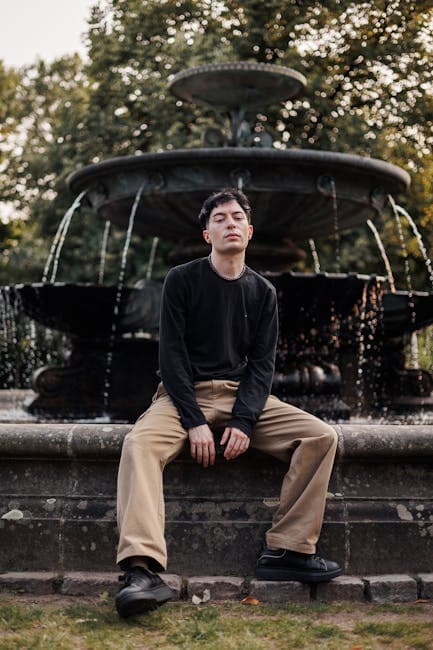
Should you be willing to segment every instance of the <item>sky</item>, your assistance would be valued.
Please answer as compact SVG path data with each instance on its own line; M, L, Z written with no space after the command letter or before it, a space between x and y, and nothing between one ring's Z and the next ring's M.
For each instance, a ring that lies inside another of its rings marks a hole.
M82 42L82 35L86 30L86 21L92 5L96 4L95 0L0 0L0 57L7 66L19 66L32 63L38 55L48 62L59 56L77 51L84 55L85 50Z

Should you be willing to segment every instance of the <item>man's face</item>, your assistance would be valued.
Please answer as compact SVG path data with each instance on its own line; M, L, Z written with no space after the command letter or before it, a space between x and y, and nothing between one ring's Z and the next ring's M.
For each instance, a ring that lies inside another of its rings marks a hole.
M203 231L203 236L206 242L212 245L213 250L220 253L236 253L245 250L252 236L253 230L253 226L249 224L247 216L239 204L235 199L215 207L210 214L207 229Z

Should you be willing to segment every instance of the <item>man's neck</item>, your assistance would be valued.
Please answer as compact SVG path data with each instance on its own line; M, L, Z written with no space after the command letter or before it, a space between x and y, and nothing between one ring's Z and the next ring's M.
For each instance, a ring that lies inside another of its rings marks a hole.
M242 274L245 264L245 251L230 255L222 255L214 250L212 250L210 257L214 269L222 276L228 278L235 278Z

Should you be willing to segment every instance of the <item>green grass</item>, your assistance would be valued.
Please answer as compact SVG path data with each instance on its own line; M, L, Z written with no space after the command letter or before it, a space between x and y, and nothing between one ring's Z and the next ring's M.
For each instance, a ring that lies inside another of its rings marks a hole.
M2 596L0 600L0 650L76 650L124 650L151 649L262 650L296 649L345 650L408 649L427 650L433 647L433 604L380 606L357 604L326 605L317 603L305 605L243 605L239 603L208 604L197 606L185 603L171 604L147 615L122 621L118 618L110 599L76 601L54 597L50 599L10 596Z

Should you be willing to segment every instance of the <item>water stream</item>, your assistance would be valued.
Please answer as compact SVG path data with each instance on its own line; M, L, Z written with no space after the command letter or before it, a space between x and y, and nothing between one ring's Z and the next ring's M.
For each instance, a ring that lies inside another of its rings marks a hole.
M101 247L100 261L98 281L99 284L103 284L105 269L107 247L110 229L111 223L109 220L106 220L104 230Z
M118 277L116 294L113 312L113 318L107 355L103 389L104 407L105 412L108 412L109 396L111 385L111 380L113 356L113 351L116 334L121 297L124 284L124 279L128 252L133 230L135 217L141 197L147 182L144 182L137 191L132 208L130 213L128 226L121 258L120 268Z
M371 220L368 220L367 223L374 236L380 253L384 263L391 292L395 293L396 289L393 275L391 266L384 246L381 238L374 224Z
M314 266L314 272L316 273L320 273L321 271L320 262L319 258L315 244L314 239L311 238L308 240L313 260Z
M10 308L9 293L6 288L1 288L0 297L0 358L2 359L0 375L2 379L2 385L7 388L13 388L13 365L10 359L10 341L9 312Z
M420 233L415 222L408 212L403 208L399 206L394 203L394 208L397 213L405 217L409 223L416 238L419 246L420 251L424 259L428 273L430 282L433 289L433 265L431 260L427 253L427 251Z
M154 237L152 241L151 251L150 252L149 259L146 272L146 279L151 279L153 271L154 262L157 248L159 241L159 237Z
M365 339L364 341L366 318L367 299L368 293L368 286L366 283L363 288L360 307L358 331L358 337L359 343L358 348L358 352L357 375L355 384L357 397L357 401L356 410L359 415L362 411L363 382L363 378L365 359Z
M76 198L61 220L52 243L46 264L44 270L42 278L42 282L47 282L51 264L53 263L53 267L50 280L51 283L55 282L60 255L70 223L75 212L81 204L82 199L86 194L88 190L83 190Z
M404 237L402 225L399 212L392 196L388 194L388 199L392 209L396 222L404 263L404 269L407 289L408 291L408 304L410 311L411 321L414 325L416 321L415 305L413 298L413 286L406 243ZM418 353L418 348L417 341L414 343L414 336L416 339L416 332L413 332L411 338L410 353L411 359L410 364L412 368L419 368ZM420 381L423 379L420 375Z
M332 177L330 180L332 203L333 222L334 230L335 254L335 269L337 273L341 273L341 252L340 247L341 241L339 224L339 220L337 198L336 184Z

